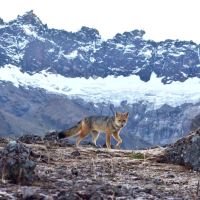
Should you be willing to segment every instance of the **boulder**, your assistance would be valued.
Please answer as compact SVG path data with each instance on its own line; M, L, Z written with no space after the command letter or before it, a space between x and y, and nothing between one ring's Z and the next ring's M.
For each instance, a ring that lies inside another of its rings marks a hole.
M196 171L200 171L200 128L196 129L198 130L193 131L187 136L178 140L178 141L168 147L165 152L160 161L162 162L166 162L178 164L186 166Z
M22 144L15 141L10 141L0 153L0 176L4 179L9 180L14 183L25 185L31 185L36 178L36 176L34 170L36 166L36 162L34 162L31 158L31 151L29 148Z

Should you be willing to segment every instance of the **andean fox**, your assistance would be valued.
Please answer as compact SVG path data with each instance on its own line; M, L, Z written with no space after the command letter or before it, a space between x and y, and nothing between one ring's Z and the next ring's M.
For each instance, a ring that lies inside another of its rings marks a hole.
M110 139L111 141L111 135L117 141L116 148L119 148L122 142L122 140L119 134L122 129L126 124L128 120L128 116L129 116L128 112L122 113L116 112L114 116L92 116L86 117L75 125L75 126L71 128L64 131L59 132L58 137L61 138L69 137L74 136L78 136L76 140L76 144L77 148L80 143L87 135L91 134L93 143L96 147L96 142L99 136L100 132L104 132L106 135L106 145L109 150L111 147Z

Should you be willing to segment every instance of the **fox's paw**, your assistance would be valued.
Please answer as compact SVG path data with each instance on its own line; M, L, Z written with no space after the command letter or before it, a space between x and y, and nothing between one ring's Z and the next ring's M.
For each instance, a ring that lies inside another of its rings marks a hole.
M102 146L100 145L96 145L93 147L100 149L98 148L102 148Z
M120 145L116 145L115 148L116 149L120 149Z

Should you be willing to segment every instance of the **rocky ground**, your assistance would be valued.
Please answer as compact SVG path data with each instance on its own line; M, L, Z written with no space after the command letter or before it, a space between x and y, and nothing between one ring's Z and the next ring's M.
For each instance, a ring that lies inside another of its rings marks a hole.
M50 200L97 199L175 199L200 199L199 181L200 177L200 173L191 170L185 167L177 165L162 163L158 163L156 158L164 153L165 148L158 148L141 151L115 150L109 150L102 148L95 148L90 145L86 145L76 148L67 143L44 142L39 140L28 142L23 138L26 142L25 146L31 150L30 157L36 164L35 173L37 178L28 185L16 184L13 183L2 176L0 183L0 200L15 199L41 199ZM6 139L0 139L0 148L3 149L9 141ZM20 140L18 144L24 144Z

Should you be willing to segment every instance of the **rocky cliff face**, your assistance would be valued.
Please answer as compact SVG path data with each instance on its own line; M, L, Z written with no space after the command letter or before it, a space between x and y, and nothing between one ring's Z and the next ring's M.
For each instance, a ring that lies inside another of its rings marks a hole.
M136 74L144 81L149 81L153 71L158 77L162 77L163 83L169 83L175 81L184 81L191 77L200 77L200 46L191 41L168 40L160 42L155 42L151 40L145 40L143 37L145 33L143 30L135 30L130 32L126 32L122 34L117 34L114 38L104 41L101 38L98 31L94 29L86 27L82 27L78 32L68 32L63 30L49 29L47 25L43 24L37 16L31 11L8 23L1 21L0 28L0 66L7 64L12 64L21 68L22 71L33 73L43 70L47 70L51 72L61 74L67 77L105 77L109 75L121 76L119 75L127 76L131 74Z
M68 87L64 88L65 96L47 92L44 88L45 80L38 87L27 83L33 83L29 80L32 75L38 75L45 71L56 76L68 77L91 78L95 80L99 77L103 78L112 75L116 77L124 76L127 77L134 74L148 85L152 74L156 75L164 85L169 85L172 83L183 82L193 77L200 78L200 58L199 45L191 41L168 40L160 42L156 42L144 39L145 32L141 30L136 30L117 35L111 39L103 41L97 30L91 28L83 27L77 32L68 32L63 30L49 29L47 25L43 24L37 16L31 11L7 23L0 19L0 70L9 65L15 65L24 75L23 79L15 73L6 78L7 72L3 73L6 79L0 77L0 135L21 135L26 133L41 134L50 130L59 130L67 128L73 125L84 116L91 115L112 115L116 110L121 111L128 111L130 115L129 121L126 127L122 132L122 137L124 142L122 147L128 149L135 149L158 145L169 144L187 133L194 124L195 117L199 116L200 110L199 101L192 102L193 96L198 100L198 93L191 94L187 97L189 103L183 103L176 105L172 105L166 101L158 107L154 107L152 103L148 101L149 97L156 99L158 97L150 92L159 85L154 84L142 99L130 103L126 99L117 105L114 103L115 97L110 101L104 102L104 95L100 95L94 85L92 97L99 99L103 99L99 103L79 98L79 90L74 98L69 98L67 92L71 90ZM132 99L137 99L137 96L141 91L139 84L137 91L126 91L126 87L116 98L124 95L124 92L129 94ZM52 82L48 88L55 88L56 91L60 91L60 85L56 86ZM168 94L162 92L159 97L162 100L163 95L168 98ZM84 93L83 97L87 97L88 93ZM106 95L112 92L111 88ZM24 79L27 84L23 85ZM51 78L46 77L49 82ZM104 141L102 137L100 144ZM88 89L83 87L83 91ZM42 77L45 79L46 74Z

